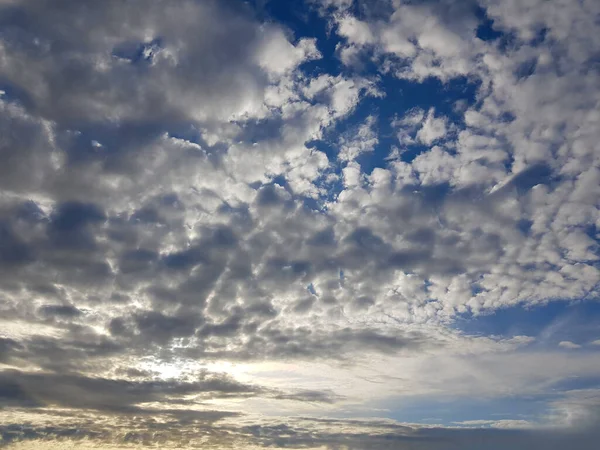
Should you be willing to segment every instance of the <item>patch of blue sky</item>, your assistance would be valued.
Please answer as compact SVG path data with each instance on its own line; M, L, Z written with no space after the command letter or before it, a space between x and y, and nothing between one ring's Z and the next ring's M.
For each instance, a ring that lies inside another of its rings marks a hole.
M556 383L552 385L552 389L559 392L563 392L575 390L594 389L592 390L600 389L600 377L585 376L571 376L571 377L561 380Z
M519 305L497 310L491 314L475 316L471 315L461 315L453 322L453 327L469 335L498 336L506 338L522 335L535 337L536 341L529 346L530 350L553 348L558 349L561 342L570 342L582 348L562 348L566 351L580 350L585 351L600 351L600 346L590 344L594 341L600 339L600 302L595 301L579 302L553 301L546 304L527 308Z
M391 75L380 74L379 86L386 94L384 98L372 97L362 98L356 108L350 115L327 130L322 141L315 141L310 144L325 153L333 164L340 170L344 164L336 163L339 147L337 141L340 135L350 132L362 124L371 115L375 116L378 142L373 151L362 154L357 159L364 173L370 174L375 168L384 168L389 164L388 158L393 148L399 146L397 131L392 124L395 119L400 119L416 107L426 111L434 107L436 117L445 117L459 129L463 128L463 115L456 108L457 102L462 101L468 106L474 104L479 82L462 77L443 83L437 78L429 78L421 82L399 79ZM401 156L402 160L410 162L418 155L429 150L430 146L416 143L405 149Z
M0 78L0 100L10 103L15 103L20 105L27 109L34 107L33 102L29 94L25 90L21 88L17 85L9 82Z
M453 79L444 84L437 78L428 78L422 82L416 82L397 78L390 75L381 75L380 87L387 95L383 98L372 98L364 99L357 109L357 115L367 116L376 112L378 119L378 136L379 142L372 153L362 155L358 160L365 173L371 173L373 169L385 167L388 163L387 159L393 148L401 145L397 136L398 131L391 123L396 119L400 119L412 110L418 108L427 112L430 108L434 108L436 117L446 117L449 123L453 124L459 129L464 128L463 115L456 108L457 102L462 101L468 106L474 104L479 83L463 77ZM431 146L414 143L402 149L401 159L406 162L410 162L420 154L429 150Z
M514 32L500 29L494 21L494 20L489 17L484 8L477 8L476 13L477 18L480 20L480 24L476 31L477 38L486 41L495 42L500 50L504 51L508 51L521 45L520 41L517 37ZM541 44L547 37L548 29L544 27L541 27L536 30L528 44L534 46Z
M559 392L546 395L534 396L509 396L500 398L435 396L391 397L379 402L374 406L372 415L395 420L399 422L433 424L447 426L454 426L458 423L476 420L490 421L511 420L527 420L534 422L548 414L551 401L558 399L562 396Z
M494 41L504 36L504 33L496 28L493 20L489 18L484 8L479 7L475 9L475 13L480 22L480 24L476 31L476 36L480 39L486 41Z

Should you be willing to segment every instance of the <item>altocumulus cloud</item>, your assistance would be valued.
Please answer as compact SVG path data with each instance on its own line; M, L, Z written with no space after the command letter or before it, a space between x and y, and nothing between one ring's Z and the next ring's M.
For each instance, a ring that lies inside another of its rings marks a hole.
M0 8L0 445L12 448L190 448L465 449L594 449L600 423L600 306L600 148L600 3L595 1L315 0L300 1L122 0L95 1L2 0Z

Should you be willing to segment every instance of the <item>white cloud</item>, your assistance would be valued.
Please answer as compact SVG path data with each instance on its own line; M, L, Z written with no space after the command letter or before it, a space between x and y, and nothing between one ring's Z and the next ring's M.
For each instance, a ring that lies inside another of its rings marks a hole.
M420 178L423 184L437 184L451 181L454 174L458 167L460 167L460 162L453 156L438 146L434 146L431 150L418 156L415 159L412 165L415 170L420 173Z
M570 341L560 341L558 345L559 347L567 349L577 349L581 348L581 345L574 343Z
M343 174L344 184L347 187L355 187L361 185L361 174L360 167L357 163L353 162L345 167L342 171Z
M339 150L338 158L343 161L350 161L355 159L360 155L367 152L372 152L379 141L377 135L376 128L376 117L370 114L366 119L357 129L353 135L345 136L341 136L339 139L340 152Z
M292 45L288 40L281 29L268 29L259 49L257 53L257 59L258 65L264 69L268 73L280 76L294 69L303 62L321 58L321 55L317 48L315 39L301 39L296 46Z
M435 111L432 107L429 111L416 136L417 140L427 145L430 145L439 140L444 138L448 132L447 127L447 121L445 117L437 118L434 115Z
M400 77L422 80L430 76L435 76L445 80L456 76L467 75L475 65L473 53L482 50L483 46L472 38L477 26L477 20L469 13L466 5L443 5L415 4L400 2L392 2L392 12L384 20L363 21L347 13L333 16L339 34L346 42L341 50L343 63L352 64L359 60L356 56L349 58L347 51L370 51L386 59L387 69Z

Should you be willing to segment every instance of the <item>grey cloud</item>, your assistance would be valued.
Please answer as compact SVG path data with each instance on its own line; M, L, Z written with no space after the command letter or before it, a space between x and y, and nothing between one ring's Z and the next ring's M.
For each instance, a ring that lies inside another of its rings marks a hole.
M301 390L301 391L283 394L276 395L275 398L285 400L292 400L308 402L327 403L334 403L341 398L333 392L317 391L313 391Z
M239 69L251 74L248 58L259 37L249 19L218 7L212 2L171 5L157 0L144 6L140 3L126 5L113 1L82 7L76 2L64 2L59 6L51 6L43 0L20 5L19 11L21 20L12 20L12 30L22 36L19 41L38 39L39 44L29 49L19 47L13 42L6 46L7 57L19 63L3 67L8 79L29 92L36 110L48 117L73 123L84 117L94 119L115 114L119 119L138 118L143 115L152 120L182 118L181 104L188 103L185 96L174 97L165 95L159 84L170 74L177 78L175 85L182 87L181 95L189 89L202 90L198 93L206 98L212 97L211 92L224 92L223 86L235 86L239 89L260 90L260 84L247 85L237 71L223 71L225 63L239 60ZM122 45L142 46L145 33L150 30L154 34L150 39L158 38L163 42L150 64L140 64L127 58L113 55L123 54ZM110 67L109 72L99 73L88 55L94 55ZM15 70L24 64L37 70L19 78ZM238 31L231 35L215 24L226 21ZM202 29L203 39L189 40L189 34ZM4 7L5 16L15 10ZM197 74L202 74L203 80L198 84ZM199 29L196 22L200 18L203 22ZM138 14L140 6L144 8L144 14ZM235 104L236 100L233 95L229 100ZM214 52L218 41L220 51ZM170 11L164 15L165 7Z
M58 317L73 318L81 315L82 311L75 307L70 305L43 305L39 310L43 315L53 317Z
M150 311L135 315L135 321L138 331L148 339L166 343L171 339L175 337L182 337L189 336L193 334L196 320L192 317L171 317L155 311Z
M54 405L72 408L94 409L103 411L126 412L143 411L136 404L151 402L166 402L191 394L209 394L214 397L255 395L261 389L239 383L221 376L211 376L200 374L197 381L190 382L178 381L136 381L114 380L99 378L90 378L78 375L44 373L40 374L11 371L3 371L0 381L3 396L10 404L31 407L38 407L44 405Z
M22 346L15 340L8 338L0 338L0 361L4 363L8 362L10 354L20 347Z
M7 223L0 223L0 262L4 266L19 266L33 261L34 259L33 249L17 235L14 232L11 225Z

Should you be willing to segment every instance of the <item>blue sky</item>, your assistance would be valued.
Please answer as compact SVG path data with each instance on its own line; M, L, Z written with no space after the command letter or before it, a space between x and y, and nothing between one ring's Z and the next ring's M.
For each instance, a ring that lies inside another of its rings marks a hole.
M595 448L600 421L600 140L599 4L595 1L429 0L181 0L110 0L103 2L0 1L0 421L0 448L216 448L403 449Z

